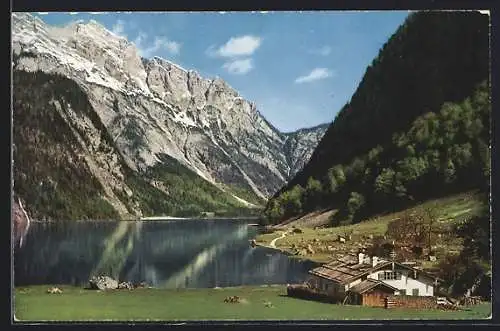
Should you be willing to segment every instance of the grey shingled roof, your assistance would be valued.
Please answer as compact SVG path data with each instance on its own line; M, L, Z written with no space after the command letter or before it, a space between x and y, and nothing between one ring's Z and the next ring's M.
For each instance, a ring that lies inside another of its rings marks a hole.
M331 262L316 268L309 271L310 274L342 284L348 283L362 276L394 264L400 267L416 271L421 274L424 274L430 278L439 279L439 278L424 272L397 262L387 261L381 261L374 267L370 264L360 264L356 262L343 262L345 261L337 261Z
M366 279L360 283L350 288L349 291L357 293L362 294L376 287L380 286L385 287L393 291L396 291L397 289L385 283L376 280L370 279Z

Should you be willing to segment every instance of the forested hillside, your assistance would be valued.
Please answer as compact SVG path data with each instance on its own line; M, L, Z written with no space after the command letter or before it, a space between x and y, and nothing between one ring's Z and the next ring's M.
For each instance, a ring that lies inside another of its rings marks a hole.
M366 72L351 100L341 110L313 154L310 161L296 177L270 200L265 211L267 222L276 223L283 219L316 209L329 207L341 209L332 222L352 222L375 213L393 210L426 199L473 188L488 190L489 178L490 104L488 75L489 67L489 17L476 12L420 12L412 14L383 47Z

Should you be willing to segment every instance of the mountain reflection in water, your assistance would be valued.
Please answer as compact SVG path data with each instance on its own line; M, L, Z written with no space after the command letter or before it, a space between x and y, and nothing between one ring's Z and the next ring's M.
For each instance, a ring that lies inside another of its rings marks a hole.
M253 249L249 244L249 240L257 234L258 229L240 220L174 220L176 221L108 222L34 223L28 235L25 246L15 251L14 262L14 274L16 286L40 284L67 284L85 286L92 275L106 274L121 281L144 282L156 287L175 288L217 287L265 284L281 284L301 282L306 279L307 271L312 267L311 263L292 259L274 250L258 247Z

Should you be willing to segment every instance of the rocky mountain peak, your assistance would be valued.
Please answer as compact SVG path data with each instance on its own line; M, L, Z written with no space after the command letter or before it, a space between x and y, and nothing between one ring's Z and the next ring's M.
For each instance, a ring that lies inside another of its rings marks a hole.
M255 103L245 99L221 77L205 78L193 70L187 70L169 60L156 56L149 59L142 58L134 44L119 36L115 35L97 22L78 23L62 27L49 26L39 19L27 14L13 13L12 47L16 58L14 70L33 72L40 71L49 74L56 73L72 80L85 91L94 112L102 122L128 166L135 171L145 171L162 163L161 155L167 155L223 191L230 187L238 187L262 198L270 196L279 188L306 162L323 133L322 129L309 134L295 135L295 143L286 145L286 136L274 128L259 112ZM76 117L66 119L79 127L85 124Z

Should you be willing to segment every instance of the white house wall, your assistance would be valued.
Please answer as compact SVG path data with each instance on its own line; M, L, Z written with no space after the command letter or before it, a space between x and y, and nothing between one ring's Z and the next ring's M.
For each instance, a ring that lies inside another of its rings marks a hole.
M381 281L400 290L406 290L406 295L412 295L412 289L419 289L419 296L433 296L433 284L428 282L430 281L423 277L417 275L418 280L408 276L408 274L414 272L403 270L397 270L402 272L402 276L400 280L383 280ZM385 270L380 270L369 275L368 278L378 280L378 274L384 272ZM392 271L390 268L386 271Z
M345 291L347 291L354 286L362 282L361 278L359 278L355 280L350 283L345 285Z

